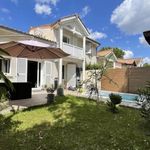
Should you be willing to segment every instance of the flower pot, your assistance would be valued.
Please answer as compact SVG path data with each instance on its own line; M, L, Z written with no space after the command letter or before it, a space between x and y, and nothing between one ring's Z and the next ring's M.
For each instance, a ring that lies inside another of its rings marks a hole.
M60 87L57 89L57 95L60 96L64 96L64 89Z
M55 95L53 94L47 94L47 103L53 103L54 101Z

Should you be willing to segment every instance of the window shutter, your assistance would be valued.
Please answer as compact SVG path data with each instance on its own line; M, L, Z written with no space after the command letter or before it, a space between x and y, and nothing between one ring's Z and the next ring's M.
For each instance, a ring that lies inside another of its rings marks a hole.
M45 63L46 67L45 66L46 70L45 73L46 71L46 85L48 85L49 86L52 82L53 84L51 74L52 70L52 66L51 62L46 61L46 65Z
M18 58L17 61L17 82L27 82L27 59L25 58Z

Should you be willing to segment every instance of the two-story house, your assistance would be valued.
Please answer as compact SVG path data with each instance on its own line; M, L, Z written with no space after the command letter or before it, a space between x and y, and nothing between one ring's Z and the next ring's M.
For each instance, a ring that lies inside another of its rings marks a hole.
M43 25L35 27L31 27L29 31L30 34L33 35L39 36L46 39L51 40L57 43L57 46L70 55L69 57L61 59L57 61L56 60L58 70L52 70L55 75L55 77L58 77L59 83L65 85L65 87L70 87L68 86L76 87L78 81L85 80L85 64L88 63L95 63L97 62L96 53L96 49L100 44L94 40L93 40L89 38L88 37L90 33L88 31L86 27L78 15L71 15L73 16L68 16L60 19L54 23L52 24Z

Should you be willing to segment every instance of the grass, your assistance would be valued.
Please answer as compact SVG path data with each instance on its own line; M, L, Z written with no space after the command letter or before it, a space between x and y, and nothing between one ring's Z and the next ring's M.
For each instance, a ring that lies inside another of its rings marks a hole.
M57 101L53 104L48 106L42 106L28 109L22 112L20 112L14 115L0 116L0 150L116 150L120 150L146 150L150 148L150 136L144 134L150 132L150 127L141 118L138 110L127 108L120 107L118 114L113 114L107 110L107 106L102 103L98 105L94 101L89 101L84 98L78 98L71 96L65 97L57 97Z

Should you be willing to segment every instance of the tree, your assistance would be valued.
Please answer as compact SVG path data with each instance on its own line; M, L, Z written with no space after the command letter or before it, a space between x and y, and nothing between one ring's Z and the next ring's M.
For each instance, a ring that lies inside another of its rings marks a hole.
M137 99L141 102L142 102L141 112L141 116L144 118L150 123L150 81L148 81L146 86L143 88L138 89L139 98Z
M13 86L9 79L5 76L3 72L0 70L0 80L1 80L5 83L6 87L7 88L0 86L0 102L1 100L2 95L7 95L6 92L7 94L7 89L13 90ZM2 55L10 55L8 53L1 49L0 50L0 59L4 59Z
M145 67L150 67L150 64L146 63L142 66Z
M84 82L83 80L83 84L86 84L87 86L89 97L88 97L90 100L93 94L93 92L96 97L97 102L99 102L99 95L98 82L100 83L103 77L104 77L108 78L110 82L113 82L116 86L116 83L110 78L106 75L106 72L109 67L109 58L107 58L105 63L94 64L90 64L90 69L88 73L88 80L87 78Z
M118 48L113 48L113 52L114 52L117 58L123 58L123 57L125 54L126 53L122 50Z
M118 48L107 47L103 47L101 50L101 51L108 50L112 49L117 58L124 58L122 57L126 54L125 53L122 49Z

